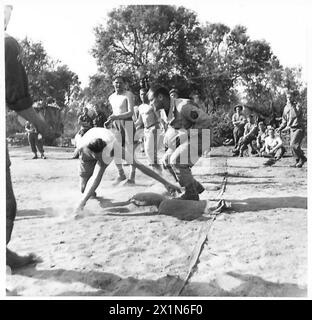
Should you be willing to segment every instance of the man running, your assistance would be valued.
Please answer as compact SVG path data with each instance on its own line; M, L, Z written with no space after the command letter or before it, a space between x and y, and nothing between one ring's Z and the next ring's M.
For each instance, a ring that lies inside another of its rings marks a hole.
M199 196L205 189L199 182L195 180L191 172L191 169L206 150L210 149L210 122L207 114L200 109L189 99L171 99L167 89L160 86L151 87L148 93L148 98L151 104L157 110L164 110L168 127L166 131L164 139L167 149L164 158L165 166L172 171L180 185L185 188L185 193L179 198L183 200L199 200Z

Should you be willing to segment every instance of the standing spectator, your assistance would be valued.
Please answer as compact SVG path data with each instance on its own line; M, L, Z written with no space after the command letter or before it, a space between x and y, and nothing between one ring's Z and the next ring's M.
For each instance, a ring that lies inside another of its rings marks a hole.
M96 107L95 108L95 114L93 120L93 127L104 127L104 123L107 121L107 117L105 115L100 109L98 106Z
M262 121L258 123L258 133L256 141L256 149L257 147L258 156L261 156L261 151L263 148L265 143L265 139L267 136L266 126L265 125Z
M232 117L232 122L234 127L233 131L234 143L234 150L238 147L238 143L239 139L243 136L244 132L244 127L246 123L246 118L242 112L243 108L243 106L241 105L236 105L234 108L234 112L235 112Z
M74 151L73 155L71 159L77 159L79 158L78 147L79 144L81 139L86 132L93 127L93 122L91 118L88 114L88 108L84 106L82 114L78 117L78 123L80 126L80 128L78 132L75 136L75 145L76 147Z
M128 146L133 149L131 153L133 156L134 144L134 137L135 131L133 119L133 113L134 103L133 94L129 94L131 93L125 89L125 79L121 76L116 76L113 82L115 92L108 98L112 108L113 114L109 116L106 124L112 122L113 124L113 128L116 129L119 134L121 139L120 144L124 147ZM116 163L115 161L117 167L119 176L117 178L114 182L114 184L118 184L122 181L127 180L126 183L132 185L135 183L135 168L132 164L130 170L129 179L127 179L121 163Z
M277 135L275 133L275 129L272 127L268 127L267 131L268 135L265 139L265 143L262 150L261 149L262 156L271 158L266 162L265 161L264 165L273 165L276 161L280 160L285 153L286 151L285 147L283 145L282 139Z
M299 105L297 100L299 96L299 90L294 90L287 93L287 103L284 108L282 118L282 122L280 126L276 131L278 133L286 127L290 129L290 146L293 155L296 161L291 167L301 168L307 160L301 148L301 144L305 134L304 129L303 121L302 110Z
M87 131L93 127L93 123L91 118L88 114L88 108L84 106L82 114L78 117L78 124L81 126L79 132L80 136L83 136Z
M39 150L42 159L46 159L44 152L43 145L42 136L34 125L28 121L27 120L25 127L26 132L28 136L29 146L30 144L31 149L34 154L34 157L31 159L36 159L38 158L37 153L37 149Z
M45 137L54 137L54 135L47 124L36 112L32 106L32 101L29 93L28 80L25 69L20 58L21 49L17 41L12 37L5 33L5 94L6 104L9 109L14 111L26 120L34 124ZM14 224L17 208L15 196L13 190L11 178L10 167L11 164L7 146L6 147L6 246L10 242ZM36 255L32 254L21 256L6 247L6 264L12 269L16 269L40 261ZM6 5L4 9L4 28L6 29L11 16L12 6Z
M161 169L157 159L159 139L159 120L155 110L148 102L147 93L147 89L143 88L140 91L140 98L142 103L139 107L139 112L138 119L135 124L137 129L143 126L144 128L144 149L150 166L157 170Z

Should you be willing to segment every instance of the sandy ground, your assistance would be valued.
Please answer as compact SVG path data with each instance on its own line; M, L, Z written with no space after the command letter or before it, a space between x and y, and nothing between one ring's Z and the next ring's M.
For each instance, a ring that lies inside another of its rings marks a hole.
M115 166L110 166L97 192L99 197L88 202L83 220L72 220L72 211L79 198L77 168L79 160L69 160L72 150L47 148L47 159L32 160L29 148L20 148L10 148L13 184L18 204L17 218L9 247L21 254L33 252L42 257L42 263L7 274L7 286L15 295L34 296L171 296L188 271L190 258L199 238L201 228L212 221L207 215L199 216L191 212L185 217L176 212L166 215L158 215L155 207L137 207L133 204L123 205L118 202L127 201L134 193L151 191L165 194L164 187L138 172L136 187L117 186L112 188L112 181L116 176ZM220 214L213 223L196 269L182 292L181 296L227 296L294 297L307 295L307 168L294 169L287 166L294 161L289 156L272 167L262 167L262 158L231 158L229 148L221 147L213 150L210 158L202 158L193 169L194 176L208 189L201 195L201 199L211 199L217 197L225 172L228 176L227 185L223 198L232 202L232 211Z

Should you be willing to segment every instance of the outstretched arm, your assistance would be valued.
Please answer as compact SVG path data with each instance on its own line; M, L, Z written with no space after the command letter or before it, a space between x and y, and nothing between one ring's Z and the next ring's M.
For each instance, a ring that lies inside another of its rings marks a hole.
M132 165L141 171L148 176L158 181L163 184L170 193L174 192L178 192L181 193L181 189L178 187L172 184L163 178L155 172L142 164L133 157L123 148L122 153L123 154L125 155L124 160L127 161L130 159L133 159L133 163L131 163Z
M91 179L87 185L86 190L84 191L82 199L80 201L78 206L76 210L77 211L83 210L87 202L92 195L93 195L100 183L104 173L107 166L104 162L98 161L94 169L93 175L92 175Z
M54 138L55 136L53 132L49 127L44 119L31 107L20 111L17 111L18 114L25 119L33 124L43 136L47 138L52 137Z

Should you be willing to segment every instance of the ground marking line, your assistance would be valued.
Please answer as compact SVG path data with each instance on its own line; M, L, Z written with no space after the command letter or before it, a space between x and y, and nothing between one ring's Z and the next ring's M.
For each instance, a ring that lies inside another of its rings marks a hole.
M209 214L212 218L207 224L202 227L199 233L200 235L195 247L192 253L188 270L188 272L182 283L179 280L173 287L171 291L171 296L179 296L182 292L188 282L193 274L196 267L199 261L199 258L203 250L204 246L208 241L208 235L213 223L218 215L221 213L215 210ZM217 196L217 199L220 200L225 191L227 183L227 174L228 176L227 167L227 159L225 159L225 170L220 192Z

